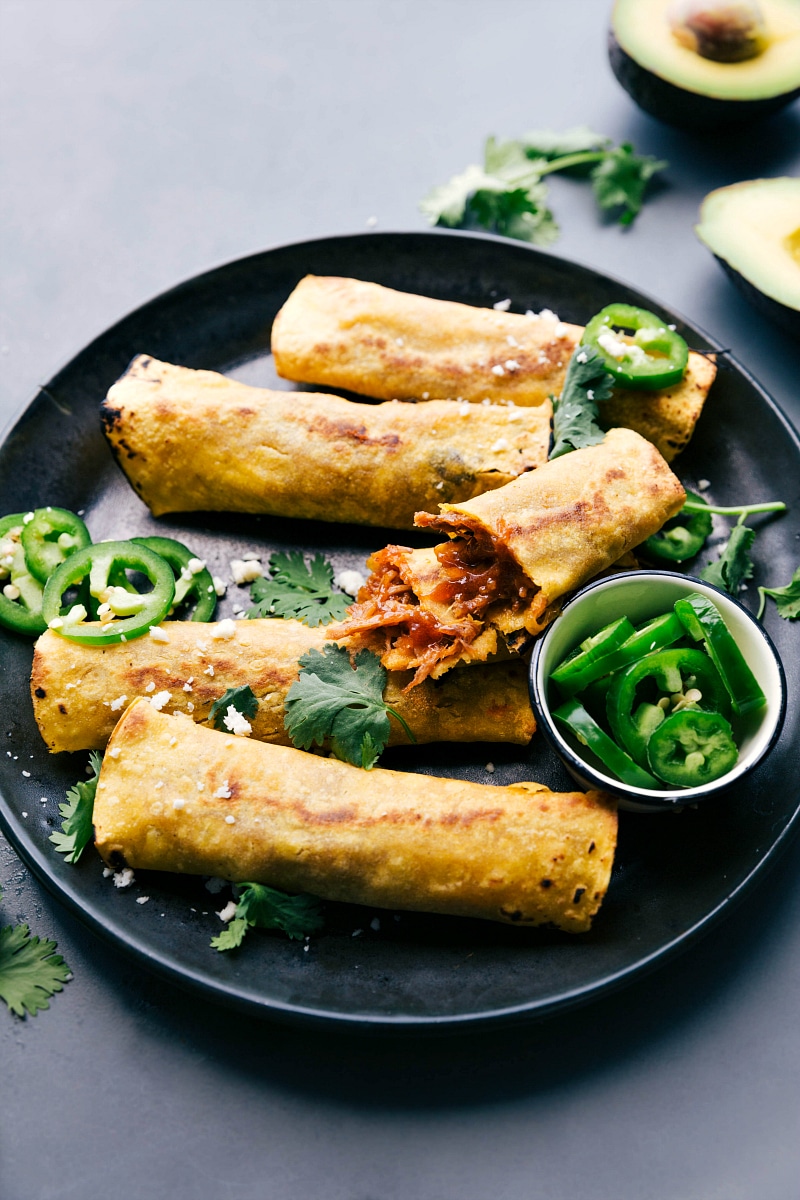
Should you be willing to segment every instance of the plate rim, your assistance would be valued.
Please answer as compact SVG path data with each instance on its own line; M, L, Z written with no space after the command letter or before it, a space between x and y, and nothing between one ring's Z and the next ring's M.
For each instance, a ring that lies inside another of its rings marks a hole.
M177 964L145 938L138 938L111 918L101 919L88 909L70 879L53 871L53 862L7 817L6 806L13 812L0 786L0 826L12 847L46 889L91 931L168 981L208 1000L265 1018L303 1026L377 1033L447 1033L538 1019L587 1004L660 967L692 944L732 910L755 884L764 878L800 828L800 803L765 853L726 896L689 927L635 961L590 982L542 998L498 1008L454 1014L349 1013L256 995L249 986L211 979L190 964ZM280 252L308 252L325 245L404 238L440 240L460 239L497 245L570 270L631 291L668 314L702 339L748 382L777 419L800 458L800 435L787 414L737 357L682 312L619 277L570 258L492 234L455 230L430 229L365 231L282 243L224 262L186 278L131 309L70 357L0 429L0 450L6 445L39 397L55 387L59 379L79 359L137 315L188 288L210 282L215 275Z

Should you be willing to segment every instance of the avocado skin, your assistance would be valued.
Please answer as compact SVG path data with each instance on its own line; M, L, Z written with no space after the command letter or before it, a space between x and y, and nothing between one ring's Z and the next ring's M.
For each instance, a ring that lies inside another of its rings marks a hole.
M621 47L614 34L613 30L609 30L608 41L609 60L613 71L620 84L643 110L662 122L685 130L703 132L760 120L779 110L800 96L800 87L779 95L753 100L742 101L709 97L680 88L640 65Z
M800 310L794 309L767 295L748 280L734 267L722 257L715 254L714 257L744 297L763 313L773 325L777 326L794 338L800 339Z

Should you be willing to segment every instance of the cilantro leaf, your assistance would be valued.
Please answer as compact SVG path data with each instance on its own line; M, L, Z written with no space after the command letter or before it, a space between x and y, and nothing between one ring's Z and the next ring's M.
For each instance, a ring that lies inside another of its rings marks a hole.
M508 160L499 152L493 156L494 139L489 139L487 146L487 171L473 164L446 184L435 188L420 202L420 208L431 224L454 228L480 228L540 245L547 245L556 238L558 231L551 213L545 204L546 189L524 157L516 151L514 143L506 143L503 147L513 147ZM489 162L496 163L498 170L496 174L489 170Z
M699 571L699 577L735 597L745 581L752 577L754 568L749 551L756 535L754 530L739 522L733 529L719 559Z
M307 565L301 551L291 551L287 553L275 553L270 558L268 565L273 577L256 579L251 588L251 599L256 603L247 611L248 618L276 616L285 618L294 617L313 627L343 618L352 600L347 594L334 590L332 565L320 554L316 554Z
M290 939L299 940L320 930L324 923L319 899L308 894L290 895L262 884L247 882L239 885L240 892L235 915L224 931L212 940L211 946L220 951L235 949L241 945L248 928L278 929L287 934Z
M96 751L90 754L90 764L94 774L87 780L77 782L67 793L66 802L59 805L59 811L62 818L61 831L54 831L49 839L60 853L65 853L65 862L78 863L83 851L93 836L93 809L102 759Z
M598 402L610 398L613 386L613 377L605 370L602 358L594 348L580 345L573 354L567 369L561 396L553 400L553 430L554 444L548 458L553 459L573 450L596 444L602 441L605 435L598 423Z
M383 702L383 694L387 674L378 657L366 649L358 653L352 662L346 649L329 642L322 651L310 650L300 658L300 675L290 688L285 701L285 727L294 745L307 750L314 744L322 745L329 738L332 751L337 757L354 765L371 769L388 740L390 731L389 712L399 720L413 743L414 737L404 720Z
M432 225L470 229L481 228L539 245L549 245L558 235L558 226L547 204L547 189L542 177L557 171L590 176L596 199L601 210L621 208L620 224L631 224L641 207L649 178L668 164L649 156L637 156L628 142L614 148L610 139L581 125L561 133L534 131L517 140L499 141L492 136L486 140L483 166L472 164L445 184L435 188L421 201L420 208Z
M49 1007L49 998L61 990L70 977L70 969L61 956L54 953L57 947L54 941L31 936L27 924L21 924L15 927L9 926L0 929L0 997L12 1012L21 1017L28 1013L32 1016Z
M638 156L633 153L633 148L628 142L606 152L603 158L591 172L592 185L596 200L601 210L620 208L619 224L630 225L641 209L647 184L654 174L668 166L667 162L650 156Z
M240 714L249 719L254 718L258 710L258 700L249 685L244 685L237 688L228 689L223 696L213 703L209 712L209 716L215 728L221 731L226 730L225 720L229 706L233 706Z
M758 587L760 604L757 616L759 620L763 614L767 595L775 598L778 614L785 619L792 620L800 616L800 566L797 567L789 584L779 588Z
M586 126L574 126L562 133L544 130L533 131L523 135L520 143L529 158L539 158L549 161L579 153L602 151L611 144L611 139L593 131Z

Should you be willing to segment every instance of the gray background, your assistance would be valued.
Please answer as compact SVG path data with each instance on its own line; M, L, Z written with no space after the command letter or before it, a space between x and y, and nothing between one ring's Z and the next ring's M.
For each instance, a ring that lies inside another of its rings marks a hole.
M631 232L598 220L587 187L553 180L552 202L564 230L555 251L627 280L681 310L735 353L800 425L795 347L741 299L691 232L704 193L734 180L798 172L800 128L798 105L751 134L701 139L673 132L638 112L606 66L604 0L318 0L3 0L0 40L2 178L1 427L68 358L117 318L175 282L232 258L285 242L363 229L373 215L380 229L422 229L416 203L428 189L479 157L483 136L584 123L670 161L670 169ZM0 1011L0 1194L7 1200L100 1196L357 1200L590 1197L594 1200L788 1200L798 1194L799 1138L800 845L795 841L773 872L711 936L666 968L590 1008L502 1034L399 1042L298 1032L237 1016L159 983L90 935L41 889L1 840L2 917L56 938L76 977L46 1013L22 1023Z

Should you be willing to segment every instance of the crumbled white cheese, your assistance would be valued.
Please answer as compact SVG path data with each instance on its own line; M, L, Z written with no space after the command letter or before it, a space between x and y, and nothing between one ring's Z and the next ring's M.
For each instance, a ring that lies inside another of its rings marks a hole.
M568 326L562 322L558 322L555 327L554 331L554 335L559 338L566 336L568 332Z
M490 368L493 374L499 377L505 375L504 367L498 364Z
M235 584L239 586L249 583L262 576L263 573L261 564L259 560L251 560L235 559L230 562L231 575Z
M27 778L31 778L31 774L28 770L23 770L22 773L23 777Z
M358 571L353 569L345 569L334 575L334 584L344 592L354 597L365 584L364 576Z
M227 583L218 576L213 576L212 580L214 589L218 597L224 596L227 588Z
M196 557L191 557L186 565L192 575L197 575L206 569L206 562Z
M438 482L438 483L434 485L436 490L442 490L444 485L442 480Z
M509 372L513 372L519 369L519 364L516 360L512 359L505 360L505 367Z
M491 447L491 452L497 452L509 449L509 443L506 438L500 437L502 438L497 439Z
M461 416L465 416L469 414L471 406L468 402L463 402L459 407L459 413Z
M223 720L225 727L236 736L249 736L252 731L252 727L250 723L238 710L234 705L229 705Z
M215 673L214 665L210 665L205 669L204 674L213 677Z
M113 873L113 878L114 886L121 889L130 886L134 881L134 873L132 869L126 867L120 871Z
M120 758L121 751L119 747L115 747L108 751L109 758L116 759Z
M506 312L510 309L512 302L510 298L507 298L496 302L492 306L495 311Z
M183 686L183 691L190 694L193 690L191 682L186 682Z
M600 334L597 338L598 345L612 357L619 361L626 359L633 365L641 365L647 361L647 354L642 348L634 343L629 343L618 337L609 329Z
M146 693L151 693L155 691L155 683L151 681L146 685L144 689Z
M559 318L557 314L548 308L543 308L538 315L539 319L547 320L551 320L559 324Z
M104 867L102 872L103 878L110 878L114 873L113 869L109 867Z
M164 784L163 785L163 780L160 780L155 783L154 788L155 790L159 790L163 788Z
M225 822L230 825L235 824L235 818L232 814L228 814L225 818Z
M177 811L182 810L185 806L186 801L182 798L175 798L172 802L173 809Z
M188 702L187 705L187 711L191 714L194 710L195 705L191 702Z
M223 799L227 799L231 797L232 793L228 785L227 779L213 794L213 798Z
M488 773L493 774L495 770L495 766L493 762L486 762L485 769Z
M173 736L169 739L169 743L168 743L170 747L177 745L177 738Z
M399 337L395 339L396 343L397 346L402 348L404 345L404 339L401 337Z
M151 639L155 642L165 644L169 642L169 636L164 630L157 626L150 626L149 631Z
M592 389L587 389L587 397L590 401L594 400L594 390Z
M120 710L127 700L127 695L124 694L111 701L109 706L111 710L115 712Z
M143 895L136 898L136 904L143 905L149 901L150 897L146 895Z
M588 360L588 354L584 351L580 351L576 356L576 360L578 363L585 364Z
M237 905L236 901L231 900L223 909L217 913L218 917L224 922L228 922L234 918L236 914Z
M226 618L221 621L212 629L211 634L212 640L231 640L236 636L237 630L237 624L230 618Z
M153 695L149 701L156 711L161 711L170 700L171 696L170 691L164 690Z
M707 479L702 479L698 481L697 487L699 491L707 491L711 486L711 482Z
M430 397L430 393L426 391L422 393L422 399L427 401Z
M513 335L507 335L506 340L508 345L514 348L520 347L518 342Z

